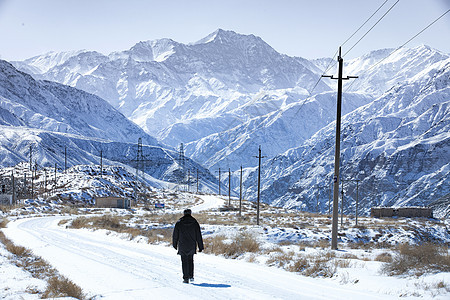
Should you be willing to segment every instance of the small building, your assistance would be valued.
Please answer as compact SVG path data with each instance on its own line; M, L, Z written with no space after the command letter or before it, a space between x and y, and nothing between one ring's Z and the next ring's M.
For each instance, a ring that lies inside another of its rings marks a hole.
M422 207L402 207L398 208L386 207L372 207L370 216L375 217L414 217L433 218L433 212L432 208Z
M119 197L109 196L107 197L96 197L95 200L95 206L99 208L118 208L129 209L130 207L130 200L125 198Z

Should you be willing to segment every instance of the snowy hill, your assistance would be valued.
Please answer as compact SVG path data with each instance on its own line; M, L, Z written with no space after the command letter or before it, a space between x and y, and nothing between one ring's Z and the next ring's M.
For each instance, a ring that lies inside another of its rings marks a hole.
M186 170L181 170L178 162L179 154L172 150L162 148L157 141L117 111L108 103L99 97L71 87L48 81L36 81L30 76L17 70L10 64L4 61L0 62L0 166L12 166L30 159L30 146L32 163L42 167L52 166L56 163L59 169L64 166L67 152L67 166L83 164L99 164L101 154L105 164L120 164L134 166L133 162L136 158L138 139L142 139L144 156L148 161L144 167L145 172L155 178L150 180L153 186L162 186L158 181L180 182L180 176L186 176ZM215 179L205 168L185 157L185 167L198 171L205 184L211 186Z
M131 122L108 103L99 97L71 87L48 81L36 81L30 76L15 69L12 65L5 61L0 61L0 107L4 116L2 123L6 125L15 126L20 125L32 128L114 140L126 142L136 142L140 136L146 144L158 145L156 140L147 134L140 128Z
M359 195L361 211L367 213L371 206L395 206L426 205L450 193L450 165L448 160L450 147L450 59L446 59L423 70L402 85L397 85L371 103L357 109L343 117L341 151L341 179L359 179ZM269 203L315 211L319 192L319 209L323 212L328 211L328 189L333 173L335 124L331 123L319 131L300 147L292 149L265 162L263 169L263 187L262 198ZM346 182L344 186L345 200L345 212L354 213L356 193L356 182ZM249 176L245 186L250 186L247 195L255 195L256 172Z

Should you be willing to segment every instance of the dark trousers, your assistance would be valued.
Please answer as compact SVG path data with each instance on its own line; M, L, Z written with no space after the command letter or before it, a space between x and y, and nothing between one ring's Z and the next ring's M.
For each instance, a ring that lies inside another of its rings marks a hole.
M193 256L195 255L181 255L182 267L183 275L183 279L186 279L193 278L194 267Z

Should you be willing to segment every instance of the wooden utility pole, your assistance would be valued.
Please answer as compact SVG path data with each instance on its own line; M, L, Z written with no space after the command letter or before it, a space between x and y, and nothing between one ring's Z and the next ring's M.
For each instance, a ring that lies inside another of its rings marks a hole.
M12 202L14 206L16 202L15 187L15 183L14 170L12 170L11 173L12 189Z
M55 177L54 186L54 193L56 193L57 183L57 163L55 163L54 172L54 179Z
M102 150L100 150L100 177L103 178L103 157Z
M196 178L197 176L196 185L196 191L198 195L199 191L199 171L197 168L196 173Z
M32 147L30 144L29 157L29 161L30 159L29 164L29 168L32 173Z
M344 184L343 186L344 180L341 180L341 229L343 226L343 222L344 206Z
M240 180L240 188L239 205L239 215L241 218L242 210L242 188L243 172L242 166L241 164Z
M358 196L359 192L358 189L359 183L359 179L356 179L357 187L356 203L355 210L355 226L359 225L358 224Z
M66 146L64 152L65 160L64 173L66 173L67 169L67 148Z
M338 221L338 208L339 186L339 177L340 155L340 142L341 120L342 93L342 80L347 80L351 78L358 78L355 76L348 76L344 78L342 77L343 71L343 59L341 56L341 47L339 47L338 64L339 65L337 78L333 76L329 75L322 75L322 77L326 77L338 80L337 101L336 133L335 157L334 176L333 180L334 184L333 201L333 207L332 230L332 236L331 249L337 250L337 243Z
M257 225L259 225L260 224L259 219L260 221L260 186L261 168L261 159L265 157L261 156L261 146L259 146L259 155L255 157L259 159L258 170L258 176L257 195Z
M229 183L228 188L228 192L229 200L228 204L229 208L231 205L231 171L229 167L229 178L228 183Z

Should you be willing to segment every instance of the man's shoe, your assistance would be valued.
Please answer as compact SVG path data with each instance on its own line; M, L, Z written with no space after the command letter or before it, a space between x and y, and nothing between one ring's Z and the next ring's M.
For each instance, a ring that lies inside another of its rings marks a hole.
M194 277L191 277L190 276L189 281L193 282L194 281Z
M189 279L183 279L183 283L189 283Z

